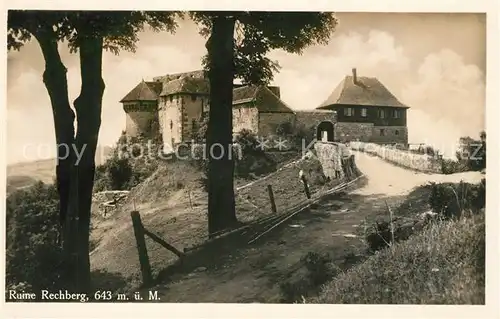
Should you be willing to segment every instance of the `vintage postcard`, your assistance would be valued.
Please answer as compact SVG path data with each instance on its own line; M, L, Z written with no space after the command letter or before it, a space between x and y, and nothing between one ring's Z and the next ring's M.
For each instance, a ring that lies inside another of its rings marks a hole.
M271 305L296 317L299 311L316 317L313 310L290 310L291 303L300 308L317 304L319 316L331 317L336 305L479 305L474 314L495 316L498 276L485 273L497 267L498 244L485 235L499 220L487 217L498 214L498 203L490 203L498 180L498 133L488 124L498 103L490 93L498 88L498 39L489 42L498 20L485 5L475 10L452 10L445 12L382 12L375 10L308 9L288 12L285 2L282 9L212 8L170 9L152 7L107 9L5 7L6 41L5 177L5 216L5 295L1 305L14 317L34 307L30 315L56 313L59 307L91 317L104 316L107 305L124 314L145 316L151 303L165 304L164 317L187 316L167 309L184 305L192 317L197 307L252 304L248 311ZM227 308L225 316L240 317L241 310ZM407 310L399 316L418 315Z

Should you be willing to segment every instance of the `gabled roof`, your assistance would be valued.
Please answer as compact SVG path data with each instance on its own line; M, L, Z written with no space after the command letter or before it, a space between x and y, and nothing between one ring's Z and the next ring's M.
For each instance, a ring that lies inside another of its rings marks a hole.
M120 101L120 103L126 102L139 101L156 101L160 92L162 87L161 83L157 82L146 82L143 80L123 98Z
M183 77L201 78L205 78L205 72L202 70L197 70L193 71L179 73L169 74L162 76L158 76L153 78L153 81L163 82L167 82L179 79Z
M268 88L265 86L258 86L251 85L247 86L241 87L233 89L233 106L237 105L242 104L253 102L256 107L260 113L294 113L294 111L290 108L276 95Z
M356 76L356 82L353 76L346 76L333 91L326 101L321 104L318 109L326 108L337 105L351 105L374 106L398 107L405 108L409 108L399 101L377 78L371 77L364 77Z
M206 79L187 76L180 77L181 78L165 82L163 82L163 88L160 95L163 96L168 96L168 95L185 93L192 94L209 94L209 83Z

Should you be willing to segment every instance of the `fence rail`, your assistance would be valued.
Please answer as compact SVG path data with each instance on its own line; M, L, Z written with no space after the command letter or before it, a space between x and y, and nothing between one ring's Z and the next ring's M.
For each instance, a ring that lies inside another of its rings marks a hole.
M181 259L194 252L216 241L237 233L249 239L247 243L252 244L297 214L305 210L314 204L319 202L327 196L339 191L344 190L362 177L358 172L352 159L342 164L347 165L345 173L346 180L342 179L340 183L329 189L325 190L327 184L320 189L312 187L304 174L300 174L300 181L303 185L303 191L292 192L294 197L302 193L303 199L298 201L289 206L282 202L283 207L278 207L276 200L276 195L272 185L270 184L265 185L269 201L265 203L261 194L260 199L261 206L256 205L245 198L243 198L255 208L249 214L255 211L268 211L267 216L254 220L237 228L223 230L217 233L210 234L210 239L199 244L183 248L182 252L155 234L145 228L141 220L140 212L134 209L131 213L131 216L138 252L143 284L145 286L150 286L153 282L151 267L146 244L145 237L147 236L157 243L171 252ZM267 180L268 176L252 183L251 185ZM193 206L191 196L189 202L191 207ZM243 186L240 190L249 186L250 184ZM286 193L285 196L290 196L290 193Z

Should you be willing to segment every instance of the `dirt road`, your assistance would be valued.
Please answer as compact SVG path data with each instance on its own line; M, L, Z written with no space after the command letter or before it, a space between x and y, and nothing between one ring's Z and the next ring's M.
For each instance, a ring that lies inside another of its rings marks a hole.
M392 165L378 158L362 153L354 152L357 165L367 178L365 185L347 194L332 196L315 207L301 213L257 242L251 245L245 245L230 255L216 259L215 263L201 265L196 271L172 278L170 282L157 287L162 302L230 302L234 303L257 302L275 303L281 300L280 284L286 281L293 281L295 277L299 277L303 269L300 259L309 252L328 253L334 257L334 262L341 268L346 269L352 265L348 257L352 257L354 252L365 247L359 236L359 227L365 220L385 213L387 203L394 207L405 201L413 188L431 181L461 181L476 182L481 180L481 173L470 173L446 176L417 173ZM414 204L424 212L426 201L416 196Z

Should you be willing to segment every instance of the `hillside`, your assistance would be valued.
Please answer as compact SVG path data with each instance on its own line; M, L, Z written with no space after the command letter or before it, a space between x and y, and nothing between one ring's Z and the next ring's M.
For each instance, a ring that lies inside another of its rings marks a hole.
M48 184L53 183L55 177L56 159L54 158L28 162L22 162L9 165L8 164L6 173L7 179L6 188L7 186L7 195L18 189L33 185L36 181L41 181ZM103 164L110 152L111 148L109 147L105 147L103 148L99 148L95 158L96 158L96 165Z

